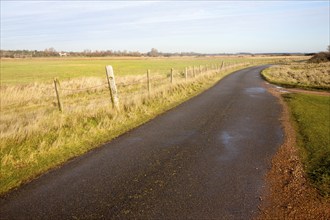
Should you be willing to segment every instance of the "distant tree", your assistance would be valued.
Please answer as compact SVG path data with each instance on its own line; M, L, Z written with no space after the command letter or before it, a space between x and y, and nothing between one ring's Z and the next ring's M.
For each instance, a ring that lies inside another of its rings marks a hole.
M148 52L148 56L155 57L159 56L159 53L157 49L153 48L152 48L150 52Z
M328 51L330 54L330 45L328 45Z
M42 56L48 56L46 57L53 56L58 56L58 54L54 48L52 47L48 48L46 48L43 53Z
M56 53L56 51L52 46L51 48L47 48L43 51L50 53Z

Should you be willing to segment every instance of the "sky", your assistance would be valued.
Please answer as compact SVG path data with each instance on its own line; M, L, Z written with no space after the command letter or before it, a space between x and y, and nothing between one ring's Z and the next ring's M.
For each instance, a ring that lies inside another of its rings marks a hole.
M23 0L19 1L1 0L1 49L8 50L26 49L31 50L41 50L52 47L59 51L108 50L121 50L147 52L154 48L164 52L232 53L244 52L259 53L286 52L314 52L325 51L329 43L329 19L330 1L195 1L64 1L33 1Z

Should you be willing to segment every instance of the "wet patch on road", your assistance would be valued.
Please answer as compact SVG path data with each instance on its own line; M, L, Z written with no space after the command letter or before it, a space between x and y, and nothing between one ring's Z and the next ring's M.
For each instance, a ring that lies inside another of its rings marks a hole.
M238 150L236 146L235 145L235 140L236 142L240 138L231 134L226 131L223 131L219 136L219 140L221 141L222 145L224 148L224 152L217 158L221 161L228 161L234 159L238 154Z
M252 95L265 93L266 91L266 89L261 87L249 87L251 88L246 88L245 91L245 93Z

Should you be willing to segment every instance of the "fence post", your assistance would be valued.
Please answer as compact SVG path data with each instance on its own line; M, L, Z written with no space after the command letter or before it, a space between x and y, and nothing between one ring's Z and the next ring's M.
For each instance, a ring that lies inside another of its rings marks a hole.
M110 94L111 98L111 100L113 107L117 110L119 110L119 101L118 97L117 88L115 82L114 74L113 69L111 65L107 65L109 66L106 66L106 74L109 87Z
M172 84L173 82L173 73L174 69L172 67L171 70L171 80L170 78L171 82Z
M224 61L222 61L221 70L224 68Z
M187 80L188 76L188 69L189 68L185 67L185 80Z
M63 108L62 103L60 99L59 88L58 89L59 83L59 82L57 78L55 78L54 81L54 85L57 98L58 105L60 113L61 112L63 112Z
M150 71L148 68L147 73L147 79L148 93L150 96L151 92L151 88L150 75Z

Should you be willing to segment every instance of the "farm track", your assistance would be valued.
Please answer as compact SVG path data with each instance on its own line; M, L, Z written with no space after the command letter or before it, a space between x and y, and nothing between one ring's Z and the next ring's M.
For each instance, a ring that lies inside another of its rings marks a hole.
M229 75L209 90L169 111L149 122L125 134L101 147L71 161L60 168L54 170L0 198L0 215L2 219L68 219L72 218L95 219L217 219L246 219L254 217L258 211L259 199L265 186L264 177L270 165L270 160L284 140L280 119L281 107L276 98L266 91L259 72L268 66L246 68Z

